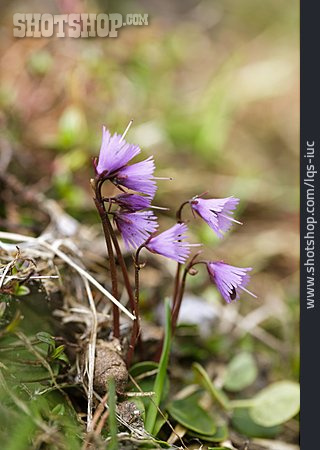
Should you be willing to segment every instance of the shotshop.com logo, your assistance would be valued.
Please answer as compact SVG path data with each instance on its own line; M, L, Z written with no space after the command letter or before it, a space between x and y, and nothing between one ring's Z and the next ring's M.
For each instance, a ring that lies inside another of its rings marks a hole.
M118 31L121 27L130 26L137 26L148 25L148 14L128 14L124 16L118 13L104 14L85 13L77 14L63 14L58 15L34 13L15 13L13 16L13 36L19 38L31 37L36 38L55 36L61 38L66 37L75 38L104 37L114 38L118 36Z

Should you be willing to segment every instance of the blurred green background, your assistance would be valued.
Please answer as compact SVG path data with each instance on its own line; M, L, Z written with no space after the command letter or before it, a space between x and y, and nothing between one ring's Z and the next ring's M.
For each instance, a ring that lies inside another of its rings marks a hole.
M128 141L141 145L144 157L153 153L157 166L157 175L173 177L173 181L160 181L154 204L171 208L160 220L161 224L171 223L177 206L188 198L206 191L213 197L237 196L241 201L237 218L244 222L243 226L234 226L230 235L219 244L207 225L198 220L191 223L195 242L206 242L205 255L223 259L234 265L254 267L250 287L258 296L257 300L247 297L237 305L247 318L240 330L257 328L258 343L266 341L275 350L269 362L275 369L275 375L298 376L298 135L298 2L260 1L164 1L82 2L78 0L3 2L1 37L1 86L0 93L2 136L2 161L10 154L11 159L8 171L14 173L25 186L34 188L59 201L62 206L84 224L97 224L89 181L92 174L91 158L99 153L102 124L114 131L122 132L132 117L134 124L127 137ZM12 13L19 12L66 13L75 12L149 13L149 26L121 28L117 38L63 39L12 38ZM28 225L33 219L12 207L11 218ZM235 327L232 319L225 332ZM207 296L216 295L209 290Z

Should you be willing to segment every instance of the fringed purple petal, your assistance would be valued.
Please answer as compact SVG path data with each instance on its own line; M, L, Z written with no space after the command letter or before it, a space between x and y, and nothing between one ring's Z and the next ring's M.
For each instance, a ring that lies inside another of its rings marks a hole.
M121 208L130 212L133 212L149 208L151 203L151 198L135 194L131 194L127 193L129 194L121 194L113 198L113 201L118 204Z
M153 175L155 168L154 161L152 156L151 156L145 160L123 168L118 172L114 180L115 183L126 187L133 190L149 196L153 197L156 191L157 187Z
M100 150L98 163L96 169L97 173L100 175L105 172L108 174L116 171L127 164L130 160L140 153L141 150L138 146L128 143L123 139L121 135L115 133L112 137L111 134L104 126L103 128L102 142Z
M122 236L126 246L129 250L130 247L137 248L145 242L149 237L151 233L155 232L158 226L156 216L150 211L141 211L132 213L120 211L115 214L114 218L117 226Z
M185 224L177 224L172 227L156 236L152 237L145 247L151 251L151 252L159 254L174 260L180 263L184 263L188 257L190 253L190 244L183 241L188 237L184 234L189 230Z

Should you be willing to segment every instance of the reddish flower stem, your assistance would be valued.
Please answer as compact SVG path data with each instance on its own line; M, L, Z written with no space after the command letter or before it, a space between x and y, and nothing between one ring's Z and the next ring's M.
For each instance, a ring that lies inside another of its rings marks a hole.
M107 217L107 224L111 237L117 256L120 267L122 271L124 283L128 294L131 311L132 311L136 318L133 323L131 338L127 355L126 363L129 368L133 358L134 351L138 338L140 334L140 327L139 310L137 302L136 304L134 293L129 279L128 272L118 241L114 230L110 222L109 217Z
M131 310L136 318L133 323L132 332L128 351L126 361L128 368L131 364L136 343L140 334L139 313L138 305L135 300L134 292L130 283L128 272L117 238L116 234L111 224L108 214L113 214L105 209L104 200L101 193L101 189L103 182L107 180L108 177L100 179L94 183L94 187L96 195L95 202L97 208L101 219L106 240L109 255L112 254L110 261L110 266L112 281L113 284L115 280L114 273L116 274L111 267L113 267L112 259L113 258L115 269L115 260L112 245L112 243L122 272L125 287L127 291ZM114 308L114 317L118 316Z
M97 182L95 185L95 194L94 201L99 214L101 220L105 238L108 253L110 268L112 288L112 294L117 300L119 296L118 287L117 270L112 245L108 224L109 219L108 219L103 200L101 193L101 183ZM113 333L116 338L120 338L120 319L119 310L117 306L113 304L112 306L113 314Z
M179 315L181 305L184 294L187 274L188 274L191 268L198 264L206 264L206 261L196 261L196 259L199 255L199 253L196 253L191 260L184 270L179 288L179 291L176 300L175 304L172 307L171 319L172 331L172 337L174 334L177 322Z
M144 248L146 243L144 243L137 249L134 260L135 266L135 302L138 306L139 302L139 292L140 286L139 277L139 273L141 268L139 258L141 250Z
M180 285L179 292L176 299L175 300L175 304L172 306L171 319L172 335L174 335L175 330L178 318L181 305L184 293L185 287L186 277L188 273L188 271L186 267L183 273Z
M175 321L175 325L171 327L174 332L180 308L183 295L183 291L180 302L179 306L177 303L178 299L180 299L180 295L179 294L181 289L181 285L180 281L182 264L178 263L175 277L173 295L172 299L171 314L171 320L173 325L174 313L176 317ZM183 223L182 216L182 212L185 205L189 204L189 201L184 201L180 206L176 213L176 220L178 224ZM164 339L163 337L154 357L155 361L159 361L161 354L163 346Z
M181 268L182 265L179 262L177 265L177 269L175 277L174 290L173 294L172 311L173 312L179 291ZM186 205L190 202L188 201L184 201L179 208L176 213L176 217L177 223L183 223L182 218L182 211L185 205Z

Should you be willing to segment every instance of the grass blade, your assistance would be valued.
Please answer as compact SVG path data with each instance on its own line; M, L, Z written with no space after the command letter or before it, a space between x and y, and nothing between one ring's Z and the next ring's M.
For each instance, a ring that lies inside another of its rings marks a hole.
M108 444L108 449L113 450L117 450L118 448L117 430L116 409L116 399L115 382L113 378L109 380L108 385L108 396L109 418L109 422L110 434L111 440L109 446Z
M169 357L171 345L171 317L169 299L165 299L165 335L163 347L159 364L158 372L155 381L153 390L155 394L151 403L147 411L145 425L145 430L152 434L155 426L158 410L159 405L161 400L166 376Z

